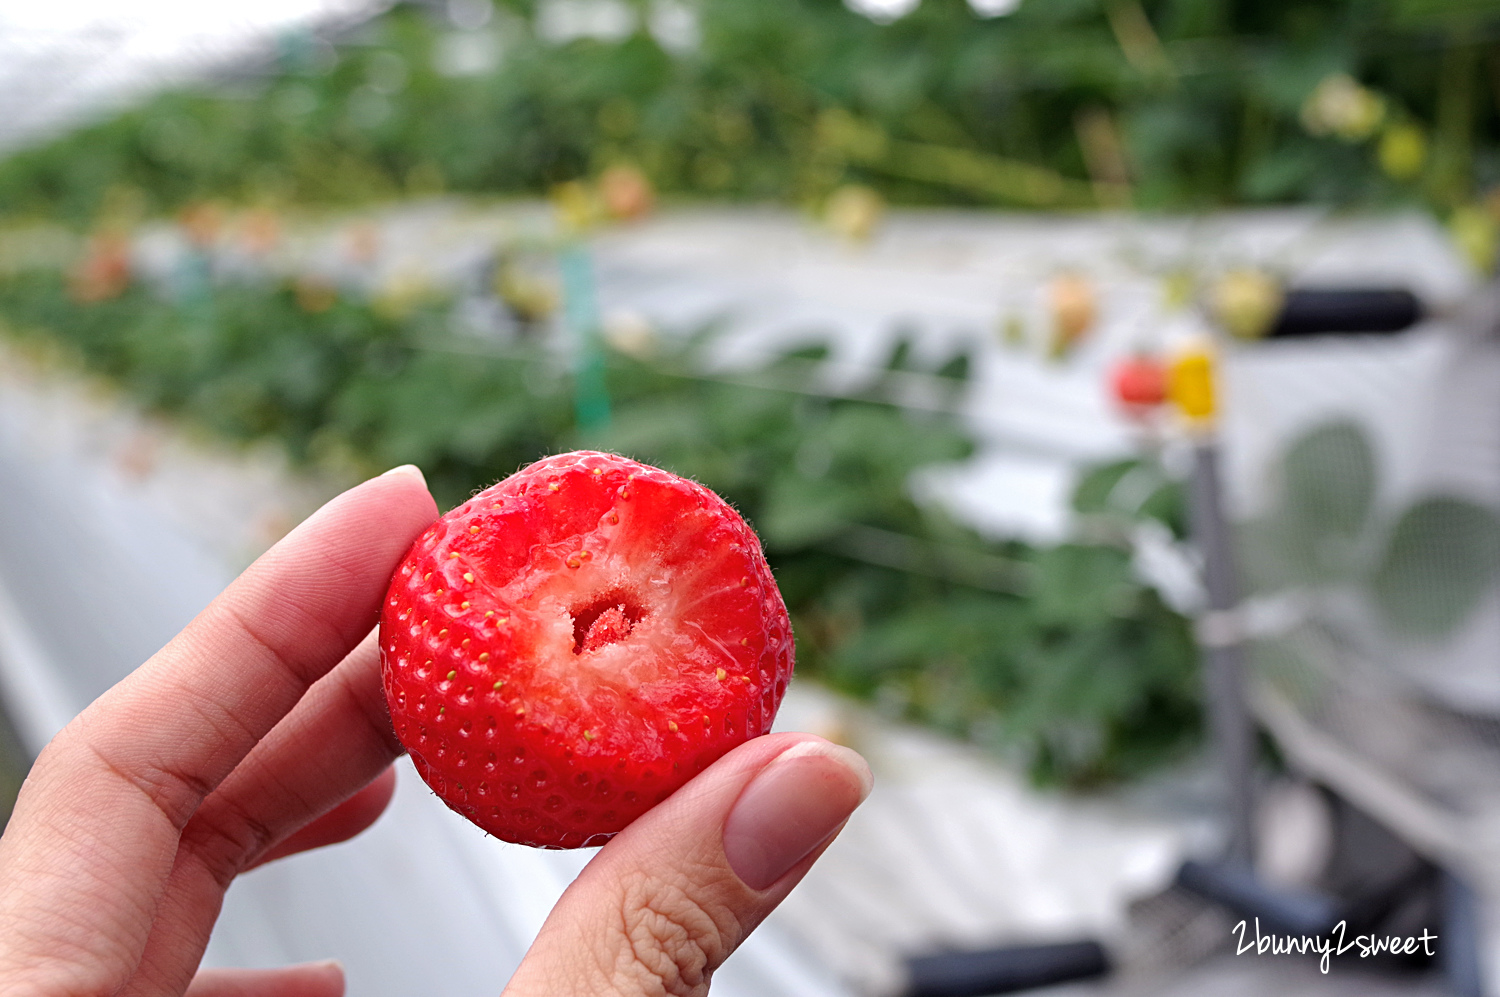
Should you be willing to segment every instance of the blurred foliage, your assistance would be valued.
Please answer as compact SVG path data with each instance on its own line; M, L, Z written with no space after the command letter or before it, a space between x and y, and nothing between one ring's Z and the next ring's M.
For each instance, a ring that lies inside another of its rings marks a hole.
M1099 540L1040 549L1017 542L991 542L911 497L910 478L920 467L967 457L973 445L952 416L909 412L887 402L916 376L952 399L962 390L968 366L962 356L935 370L917 370L904 343L876 381L853 395L830 397L822 384L818 348L785 356L765 370L713 377L699 354L712 334L637 356L611 351L605 357L612 415L607 425L583 433L574 422L574 387L566 360L543 337L485 338L452 332L445 303L428 299L399 319L350 297L265 281L174 298L137 284L89 304L78 303L61 277L33 271L0 280L0 320L8 336L112 378L143 403L236 439L275 438L296 457L366 474L406 462L419 464L445 507L546 453L581 447L616 449L712 486L744 513L761 535L796 626L800 668L891 712L936 725L1018 757L1040 781L1082 786L1127 777L1182 755L1197 739L1199 716L1195 654L1188 626L1133 572L1128 533L1133 511L1107 510L1094 496L1109 496L1094 475L1079 492L1085 512L1116 524ZM1178 523L1171 495L1152 487L1153 510Z
M1131 458L1094 467L1081 477L1074 490L1072 508L1092 535L1123 540L1139 525L1145 522L1157 522L1177 540L1186 539L1188 534L1188 514L1185 494L1179 481L1166 475L1160 463L1155 459Z
M1393 635L1416 638L1441 638L1462 624L1500 575L1500 517L1490 508L1455 496L1426 496L1389 517L1378 515L1374 501L1379 476L1375 452L1362 428L1351 422L1335 421L1314 427L1293 442L1281 459L1279 499L1270 514L1241 526L1241 550L1252 587L1273 591L1289 587L1353 584L1366 594Z
M1429 204L1454 215L1468 233L1475 209L1495 223L1479 194L1500 179L1500 124L1492 83L1500 5L1486 0L1289 0L1028 0L1007 17L979 18L963 0L927 0L895 23L876 24L832 0L497 0L460 0L448 6L405 4L329 42L311 34L286 37L272 65L246 65L215 82L167 93L107 120L9 157L0 167L0 213L91 221L112 211L163 212L206 197L256 202L334 203L439 191L535 193L623 162L636 163L662 193L813 205L842 183L866 184L894 202L1190 209L1232 203Z
M0 831L3 831L13 810L14 804L26 773L30 766L30 761L11 725L8 717L0 710Z

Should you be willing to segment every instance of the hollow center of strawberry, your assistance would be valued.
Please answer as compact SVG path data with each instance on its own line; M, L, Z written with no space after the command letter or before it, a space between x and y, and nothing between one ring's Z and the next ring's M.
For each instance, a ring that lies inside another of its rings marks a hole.
M574 654L587 653L624 639L643 615L642 609L631 600L617 593L612 593L596 600L572 614L574 623Z

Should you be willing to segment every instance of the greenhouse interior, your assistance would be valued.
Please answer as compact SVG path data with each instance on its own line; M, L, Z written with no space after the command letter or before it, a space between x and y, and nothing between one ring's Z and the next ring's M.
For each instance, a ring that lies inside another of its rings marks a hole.
M102 732L162 649L238 577L262 578L325 503L393 467L416 465L441 513L462 514L520 468L571 450L619 454L697 483L753 527L795 643L796 680L765 691L769 737L814 735L864 756L874 787L803 877L692 977L613 992L801 997L1500 996L1500 204L1500 0L396 0L64 0L0 8L0 822L0 969L54 966L28 993L67 994L68 967L106 960L59 946L40 962L13 939L51 937L66 900L26 843L53 831L105 854L135 833L98 798L69 826L58 810L68 759ZM136 947L101 993L304 994L302 989L231 989L217 973L338 959L347 993L377 997L524 992L522 957L641 834L535 849L473 825L423 758L401 757L365 832L234 875L174 984L152 976L172 927L174 886L152 887ZM365 683L393 744L376 652L393 696L383 620ZM124 717L121 738L165 736L166 706ZM190 849L186 809L161 860L175 878ZM638 819L654 828L726 758ZM231 763L203 782L195 806L245 771ZM575 620L581 653L602 624ZM106 917L112 883L87 893Z

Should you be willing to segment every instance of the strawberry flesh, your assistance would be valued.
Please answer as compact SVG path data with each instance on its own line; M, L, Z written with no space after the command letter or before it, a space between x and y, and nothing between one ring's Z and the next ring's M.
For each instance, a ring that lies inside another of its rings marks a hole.
M575 653L587 653L618 642L628 636L633 626L633 621L627 616L624 603L604 609L587 627L581 645L575 649ZM581 627L584 616L575 619L575 633Z

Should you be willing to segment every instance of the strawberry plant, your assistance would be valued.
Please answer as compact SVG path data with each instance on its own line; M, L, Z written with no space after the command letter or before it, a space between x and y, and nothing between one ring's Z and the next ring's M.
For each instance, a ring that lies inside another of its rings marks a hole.
M532 193L628 164L666 195L814 205L842 184L860 184L892 202L1067 208L1095 205L1185 209L1232 203L1426 204L1483 221L1482 193L1500 179L1500 119L1488 86L1482 40L1500 15L1494 0L1459 3L1276 0L1250 5L1217 0L1127 0L1024 3L1006 17L980 18L963 0L926 0L894 24L873 24L837 0L704 0L688 6L695 30L674 37L653 28L652 5L624 0L621 32L560 36L549 0L498 0L485 24L453 25L435 4L402 4L350 33L287 40L276 57L249 62L224 81L182 88L0 161L0 212L86 221L121 210L169 211L202 198L328 204L438 192Z
M115 381L141 403L237 440L276 439L297 459L369 474L403 462L422 466L441 504L457 507L481 488L548 454L580 448L621 452L707 485L738 509L761 536L796 632L798 660L804 671L891 712L970 737L1019 759L1042 781L1080 785L1131 776L1178 756L1196 741L1198 717L1195 654L1188 627L1132 569L1127 526L1100 531L1101 540L1046 548L984 539L937 508L914 502L909 482L922 466L966 458L974 444L951 415L906 411L883 400L897 395L892 377L909 376L910 350L896 349L889 370L849 397L829 397L818 385L819 348L810 347L759 370L724 379L706 375L699 353L713 334L664 345L648 359L608 350L603 357L613 413L609 422L583 431L576 423L570 371L543 340L501 342L452 333L445 301L428 299L400 319L346 294L300 300L295 285L220 284L204 299L179 301L137 284L116 297L87 304L72 300L61 274L0 278L0 326L19 343L51 352ZM1173 517L1175 491L1164 483L1139 515ZM960 358L926 375L961 392L967 367ZM1097 517L1098 474L1079 487L1079 511Z

